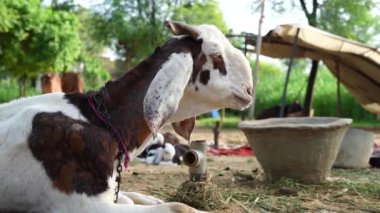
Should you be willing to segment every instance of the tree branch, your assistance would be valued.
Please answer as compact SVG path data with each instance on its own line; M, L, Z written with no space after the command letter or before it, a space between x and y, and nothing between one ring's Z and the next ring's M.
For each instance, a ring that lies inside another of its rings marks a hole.
M316 17L316 12L318 8L318 0L313 0L313 4L312 15L313 13Z
M304 0L300 0L300 2L302 9L309 20L309 18L310 14L307 8Z

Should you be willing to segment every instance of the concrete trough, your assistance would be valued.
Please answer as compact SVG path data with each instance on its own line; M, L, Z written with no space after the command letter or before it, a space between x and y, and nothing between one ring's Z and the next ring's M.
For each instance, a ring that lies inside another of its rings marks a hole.
M323 181L330 175L331 169L337 156L342 139L352 121L351 119L328 117L300 117L296 118L276 118L253 121L244 121L239 124L239 128L243 131L256 154L257 159L270 181L275 181L283 177L292 178L304 183L319 183Z

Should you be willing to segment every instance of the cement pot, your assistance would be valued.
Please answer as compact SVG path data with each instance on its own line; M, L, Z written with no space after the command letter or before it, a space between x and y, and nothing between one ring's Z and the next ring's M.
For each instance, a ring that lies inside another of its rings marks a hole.
M239 128L243 130L256 155L258 161L261 165L268 178L273 181L277 180L283 177L293 178L305 183L319 183L326 179L329 175L333 164L335 160L343 137L352 121L351 119L347 119L328 117L301 117L297 118L276 118L254 121L244 121L239 124Z
M364 168L369 167L369 161L374 141L374 133L359 129L350 128L346 133L343 139L336 159L333 167L346 168Z

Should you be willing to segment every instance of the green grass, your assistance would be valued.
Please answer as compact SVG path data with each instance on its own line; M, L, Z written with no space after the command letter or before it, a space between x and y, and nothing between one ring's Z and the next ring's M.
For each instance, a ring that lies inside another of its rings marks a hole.
M352 127L359 128L375 128L380 127L380 121L374 121L370 120L368 121L354 121L352 125Z
M15 99L19 98L19 88L16 80L12 79L0 79L0 103L4 103L9 101ZM36 89L31 87L32 86L28 86L26 92L27 96L30 96L39 94L39 93Z
M205 117L203 118L197 119L196 124L199 127L206 127L211 128L215 126L215 122L219 120L214 118L209 117ZM238 117L225 117L223 120L223 128L237 128L237 124L240 122L240 118Z
M285 76L285 68L278 68L277 72L274 67L267 68L268 64L259 71L259 78L257 86L256 113L257 113L266 108L281 104L280 103L284 84ZM312 106L315 111L315 116L337 116L337 80L326 67L320 66L315 83L313 101ZM291 75L288 87L287 99L287 103L298 101L302 103L305 95L308 78L308 74L304 71L308 69L301 62L301 65L295 67ZM345 117L352 118L357 121L376 121L376 116L365 110L351 95L341 84L342 113L340 117Z
M264 109L272 107L280 104L284 85L286 66L280 67L272 64L262 63L260 67L259 77L256 90L257 99L256 97L255 113L256 115ZM325 66L321 65L318 72L314 88L314 92L312 106L314 110L314 116L320 116L337 117L337 80ZM376 115L372 114L365 110L345 88L342 84L341 86L341 102L342 104L340 117L352 118L354 127L362 128L375 127L380 127L380 121L376 119ZM309 69L307 66L307 61L303 60L297 62L295 67L292 72L290 78L287 95L287 103L292 103L297 101L303 103L307 85L308 75L305 71ZM226 109L227 118L224 127L229 128L236 128L241 113L237 111ZM214 125L212 119L205 119L203 115L198 122L199 126L210 127Z
M353 120L353 124L351 126L355 128L375 128L379 127L380 129L380 121L375 121L371 120L367 121L361 121ZM197 127L204 128L210 128L214 127L215 123L218 119L203 117L205 118L201 118L197 119L196 123ZM223 122L223 128L230 129L237 128L238 125L240 121L240 117L226 117Z

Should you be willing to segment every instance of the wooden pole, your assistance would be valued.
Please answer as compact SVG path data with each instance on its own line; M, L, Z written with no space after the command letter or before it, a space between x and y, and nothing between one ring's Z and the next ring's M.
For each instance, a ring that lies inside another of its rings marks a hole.
M341 117L342 113L341 95L340 84L340 74L339 65L337 62L336 66L337 74L337 117Z
M256 88L257 80L259 69L259 58L261 51L262 36L261 35L263 21L265 16L264 17L265 11L265 0L262 0L261 9L261 14L259 22L258 32L255 49L256 49L256 59L255 68L252 74L253 80L253 90L252 94L253 100L251 107L249 109L249 113L248 115L249 119L253 119L254 117L255 106L256 94Z
M296 38L295 36L294 40L290 55L290 60L287 72L282 96L280 112L279 117L284 117L285 113L285 109L287 92L287 88L289 81L290 75L292 68L294 60L294 57L296 53L298 40L298 37L300 29L298 27L296 34Z
M304 105L302 115L305 116L310 116L311 107L312 103L313 93L315 81L318 69L319 63L319 61L317 60L312 60L312 65L311 70L309 76L308 82L307 89L304 101Z

